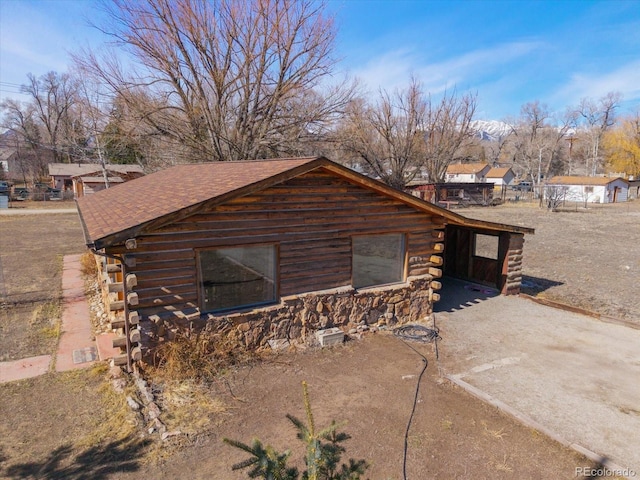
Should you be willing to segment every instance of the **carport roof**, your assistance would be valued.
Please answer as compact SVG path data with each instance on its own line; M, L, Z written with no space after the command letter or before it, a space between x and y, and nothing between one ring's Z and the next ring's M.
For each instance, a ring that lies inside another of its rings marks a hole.
M205 209L283 182L316 169L323 169L354 183L403 202L423 211L443 217L446 223L489 230L523 233L535 233L531 228L489 222L468 218L435 205L381 183L322 157L297 158L245 161L235 161L179 165L124 183L116 188L103 190L92 195L81 197L77 201L87 244L94 248L103 248L194 214Z

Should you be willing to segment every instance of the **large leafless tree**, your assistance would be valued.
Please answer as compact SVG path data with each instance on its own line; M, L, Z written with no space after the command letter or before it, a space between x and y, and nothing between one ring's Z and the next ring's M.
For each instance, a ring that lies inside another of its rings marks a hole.
M427 117L424 126L426 145L426 155L423 172L430 181L443 182L448 165L464 160L466 149L473 140L475 133L471 126L473 121L477 105L477 94L467 93L459 95L454 91L452 92L445 92L439 102L435 102L429 97L427 105Z
M322 3L310 0L149 0L141 1L115 0L105 7L111 23L100 27L132 55L128 64L119 64L114 58L89 52L75 56L76 61L99 76L137 111L137 116L157 133L188 149L191 160L223 160L261 158L296 151L301 140L319 132L345 107L352 95L353 85L342 82L336 86L329 86L335 63L332 53L336 31L332 19L325 15Z
M458 97L455 93L445 93L438 102L426 94L417 80L413 79L406 89L391 94L382 90L378 99L371 103L362 98L352 102L346 115L338 130L337 139L347 156L355 159L369 172L391 186L402 189L417 176L422 176L431 181L442 181L447 167L451 163L460 159L465 142L473 136L470 125L476 106L475 95L466 94Z
M426 155L424 136L422 129L425 120L427 106L419 84L414 81L407 90L392 94L382 91L377 102L369 105L364 99L354 100L350 105L346 116L338 131L337 141L346 152L360 162L366 171L391 186L402 189L416 174Z
M38 78L31 74L27 75L28 83L22 86L23 92L29 95L31 108L36 121L42 128L42 140L53 153L55 161L62 161L67 155L67 149L70 143L70 139L73 135L74 122L71 113L77 98L77 84L71 76L65 73L58 73L52 71Z
M68 160L71 153L69 149L72 144L71 137L75 134L74 130L77 126L72 112L77 102L77 84L71 76L65 73L58 73L53 71L36 78L32 73L27 75L28 82L20 87L22 92L28 96L28 100L24 102L8 99L0 105L3 115L2 126L17 133L34 152L43 152L48 151L55 161ZM37 156L50 156L42 154Z

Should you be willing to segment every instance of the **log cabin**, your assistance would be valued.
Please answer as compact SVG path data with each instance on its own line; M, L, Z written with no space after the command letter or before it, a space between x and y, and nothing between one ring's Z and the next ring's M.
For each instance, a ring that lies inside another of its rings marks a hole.
M381 183L322 157L299 158L178 165L77 200L87 245L99 260L104 299L113 315L112 326L122 330L124 336L117 343L139 360L139 341L143 349L174 337L182 329L198 329L207 332L232 332L248 348L260 348L275 340L306 341L319 329L384 323L390 325L423 319L432 312L444 267L449 274L494 286L505 294L518 293L520 285L523 237L533 229L469 219Z

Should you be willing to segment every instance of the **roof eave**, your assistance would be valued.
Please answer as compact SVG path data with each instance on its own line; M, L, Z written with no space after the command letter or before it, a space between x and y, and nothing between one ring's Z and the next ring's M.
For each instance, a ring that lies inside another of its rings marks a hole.
M95 242L91 238L80 207L78 204L77 198L75 201L76 205L76 209L78 213L80 220L86 247L87 246L90 249L96 249Z
M155 230L173 222L178 221L212 207L232 200L285 181L315 169L330 161L324 157L315 157L308 162L283 172L212 198L155 218L121 231L113 233L93 241L97 248L102 248L119 244L130 238Z
M423 211L441 216L453 224L490 230L532 234L536 231L531 228L490 222L468 218L406 193L395 189L385 184L331 161L324 157L316 157L308 162L283 172L215 197L150 220L130 228L94 239L90 238L83 220L83 227L87 244L99 249L120 244L126 240L157 229L173 222L178 221L212 207L286 181L300 175L322 167L342 177L409 204Z

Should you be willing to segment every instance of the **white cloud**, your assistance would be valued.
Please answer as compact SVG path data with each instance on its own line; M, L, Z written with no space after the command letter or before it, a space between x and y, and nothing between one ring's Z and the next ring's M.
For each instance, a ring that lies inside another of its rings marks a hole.
M488 76L501 76L506 65L531 53L543 45L539 42L514 42L500 45L491 48L475 50L443 61L430 63L425 58L413 49L406 48L383 53L372 59L363 67L354 69L354 74L373 90L380 88L391 90L406 86L412 74L423 83L426 90L432 93L438 93L454 87L465 88L481 83Z
M576 104L583 98L591 98L595 99L600 98L611 92L621 92L625 101L640 101L640 60L635 60L607 73L601 74L577 73L573 74L569 82L558 90L554 95L554 99L560 103L569 104Z

